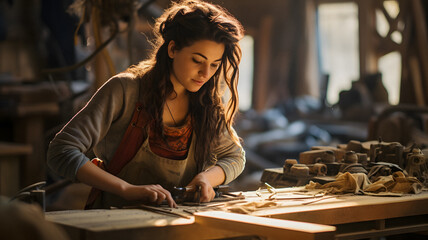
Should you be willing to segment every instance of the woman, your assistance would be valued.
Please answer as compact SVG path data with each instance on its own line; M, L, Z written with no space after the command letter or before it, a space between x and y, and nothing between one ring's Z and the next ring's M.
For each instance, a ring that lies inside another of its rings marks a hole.
M242 172L245 162L244 152L232 125L238 102L237 90L238 66L241 54L238 42L243 36L242 25L225 10L218 6L200 1L190 0L173 4L156 22L153 57L113 77L100 88L84 108L58 133L50 144L48 152L48 164L53 170L69 179L80 181L94 187L88 200L89 207L96 208L130 205L137 202L148 202L160 204L165 199L170 207L175 207L176 203L171 195L172 187L200 188L200 202L210 202L216 196L213 187L230 182ZM232 95L226 109L223 104L221 86L224 82L228 87ZM96 161L90 161L84 154L92 149L97 157Z

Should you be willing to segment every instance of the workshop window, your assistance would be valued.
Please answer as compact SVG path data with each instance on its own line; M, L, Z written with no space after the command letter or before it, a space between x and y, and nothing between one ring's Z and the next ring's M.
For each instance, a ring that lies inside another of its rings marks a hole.
M352 81L359 80L359 48L358 35L359 31L358 26L358 7L356 3L350 2L345 3L327 3L318 5L318 26L320 58L320 67L323 73L329 74L329 84L327 90L327 102L332 105L338 101L340 91L350 89Z
M322 72L329 75L329 83L327 91L327 102L332 105L337 103L340 91L350 89L352 82L359 79L359 43L358 5L354 2L347 2L343 3L323 3L318 5L318 33L320 60L320 67ZM378 63L378 70L382 75L383 84L387 90L390 104L398 104L399 100L401 80L401 55L396 50L379 58ZM376 29L381 37L386 37L390 29L390 24L380 9L376 9ZM383 6L390 17L394 19L398 16L400 9L397 1L393 0L383 1ZM393 41L399 45L402 41L402 37L400 31L394 31L390 36Z
M378 62L378 66L379 70L382 74L383 83L388 92L389 103L394 105L399 103L400 88L401 82L401 55L398 51L394 51L381 57ZM377 8L376 13L376 29L380 36L386 38L388 33L391 29L390 24L385 16L384 12ZM390 18L395 19L398 17L400 10L398 2L393 0L383 1L383 6L386 12ZM396 30L391 30L393 31L390 36L390 39L394 42L398 44L402 44L402 36L400 32ZM404 28L404 23L398 20L398 28L399 30Z
M239 79L238 83L239 105L239 111L246 111L252 108L252 104L253 79L254 63L254 39L251 35L246 35L240 40L240 45L242 53L241 61L239 67ZM230 97L230 93L226 86L226 90L224 94L223 99L227 101Z
M239 99L239 110L244 111L249 110L252 106L252 95L253 85L254 51L254 40L252 36L246 35L240 42L242 53L242 57L239 69L239 81L238 85Z
M390 104L394 105L399 104L400 91L401 79L401 54L396 51L388 54L384 56L379 59L379 70L382 74L383 83L388 92L388 99Z

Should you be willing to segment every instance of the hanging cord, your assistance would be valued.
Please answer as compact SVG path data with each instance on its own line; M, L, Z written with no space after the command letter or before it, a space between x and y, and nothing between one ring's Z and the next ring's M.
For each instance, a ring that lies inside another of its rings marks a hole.
M72 71L84 65L89 62L93 58L111 42L117 35L119 31L115 28L112 34L109 39L108 39L96 49L95 50L92 54L80 62L77 63L69 66L58 68L42 69L41 72L43 74L49 74L67 72Z
M81 16L77 27L74 33L74 44L75 46L78 45L78 33L82 25L85 18L85 11L82 11L82 16Z
M69 66L54 68L42 69L40 74L50 74L67 72L72 71L86 64L90 61L100 52L120 33L118 23L119 17L123 15L123 12L129 12L129 7L134 4L132 0L121 2L116 2L116 0L105 1L95 0L76 0L74 6L70 7L70 11L76 13L76 14L81 13L80 20L74 35L75 44L77 44L77 34L79 30L84 22L89 22L91 17L93 18L94 36L96 43L96 48L93 53L80 62ZM106 25L108 24L112 30L111 35L104 43L101 43L100 33L99 30L101 25ZM109 55L105 51L104 55L108 65L110 74L114 75L115 71L114 66ZM107 19L101 19L100 12L106 13ZM122 32L128 31L131 26L128 24L127 28ZM119 11L119 15L115 13Z
M135 27L135 21L131 18L128 24L129 24L128 27L129 25L127 36L127 42L128 54L129 64L133 64L133 51L132 47L133 43L133 30Z
M101 35L100 30L101 32L100 25L100 13L99 9L95 6L93 6L92 9L92 17L93 17L92 21L95 44L97 48L102 45L101 42L102 42ZM112 76L116 74L116 70L110 55L107 50L107 49L104 48L101 50L107 65L109 72L110 76Z

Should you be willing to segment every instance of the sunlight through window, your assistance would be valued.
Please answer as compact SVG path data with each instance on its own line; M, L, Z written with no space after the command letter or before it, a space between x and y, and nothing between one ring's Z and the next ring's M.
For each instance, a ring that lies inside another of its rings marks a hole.
M329 74L329 83L327 91L327 100L329 104L333 104L337 103L340 91L347 90L351 87L351 83L359 78L358 18L358 6L354 3L329 3L319 5L318 10L319 38L320 44L321 68L324 73Z

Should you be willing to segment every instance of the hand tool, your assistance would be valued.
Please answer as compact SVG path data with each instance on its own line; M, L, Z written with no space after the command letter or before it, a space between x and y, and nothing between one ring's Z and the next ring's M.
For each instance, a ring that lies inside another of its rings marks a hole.
M202 187L198 186L196 187L174 187L172 191L171 190L171 194L173 198L176 203L190 202L194 202L198 203L200 202L201 188Z
M160 207L151 206L142 204L138 204L140 205L132 206L126 206L122 208L125 209L141 209L157 213L166 215L185 218L189 219L191 218L189 215L176 212L169 208L167 209Z
M189 202L200 203L201 191L201 187L197 185L196 189L195 187L174 187L172 191L171 192L173 198L176 203L182 203L186 202L187 203ZM213 188L215 192L215 199L221 198L224 199L222 197L228 198L235 197L238 199L242 199L242 196L236 196L230 193L229 192L229 186L227 185L220 185L218 186ZM229 199L225 200L227 201L231 199Z

